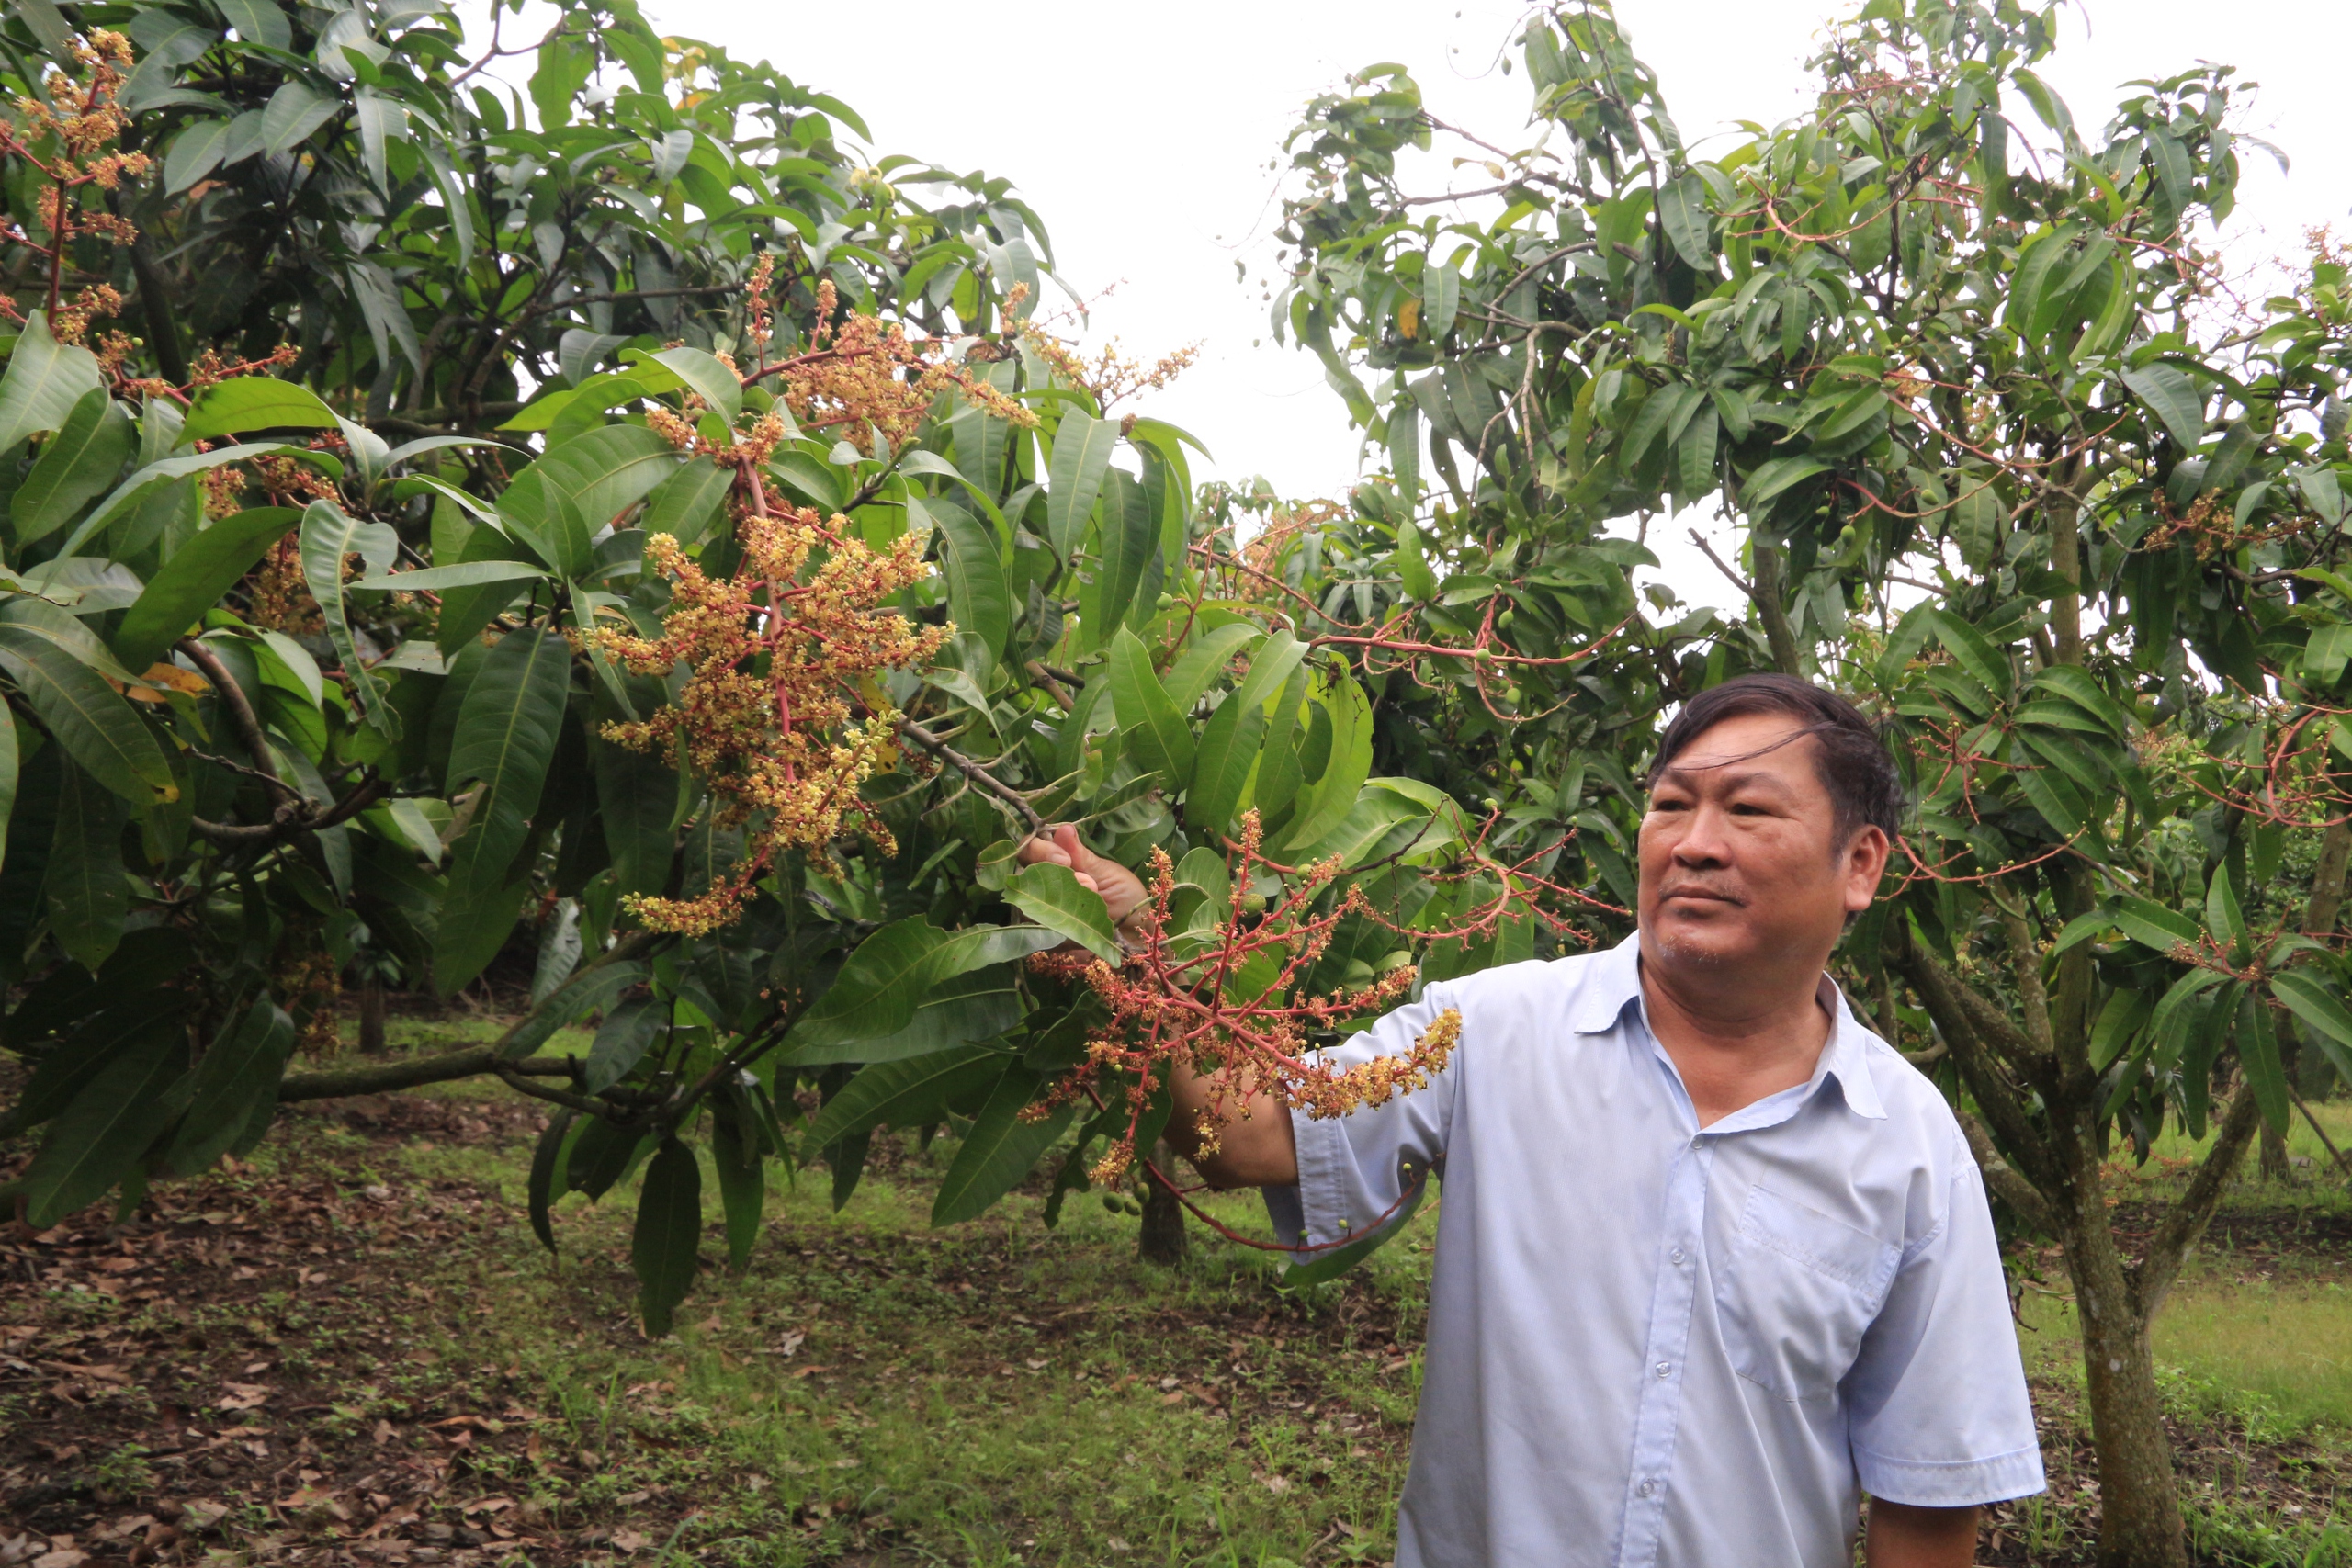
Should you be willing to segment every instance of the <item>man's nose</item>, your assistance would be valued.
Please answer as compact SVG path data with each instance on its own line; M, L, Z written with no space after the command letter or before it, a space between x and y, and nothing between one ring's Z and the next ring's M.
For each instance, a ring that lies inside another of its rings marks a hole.
M1692 866L1721 863L1728 858L1724 814L1711 803L1700 802L1691 813L1684 832L1674 846L1673 854L1677 863Z

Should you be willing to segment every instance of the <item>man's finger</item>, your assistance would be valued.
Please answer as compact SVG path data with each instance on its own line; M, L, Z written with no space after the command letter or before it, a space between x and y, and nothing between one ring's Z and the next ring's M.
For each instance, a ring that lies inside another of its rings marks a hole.
M1096 879L1088 874L1079 872L1074 874L1074 879L1082 887L1100 896L1102 889Z

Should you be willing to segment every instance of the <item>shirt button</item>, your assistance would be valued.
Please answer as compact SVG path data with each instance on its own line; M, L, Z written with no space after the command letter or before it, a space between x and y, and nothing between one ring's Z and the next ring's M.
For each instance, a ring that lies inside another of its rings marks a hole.
M1646 1498L1654 1495L1657 1486L1654 1482L1645 1480L1639 1484L1638 1491L1639 1495Z
M1656 1365L1656 1372L1657 1377L1662 1380L1669 1376L1670 1367L1668 1362L1661 1361Z
M1683 1248L1678 1247L1671 1249L1669 1256L1672 1262L1678 1266L1683 1264L1686 1258L1686 1254Z
M1690 1147L1694 1150L1702 1150L1705 1145L1704 1134L1700 1135L1694 1135L1690 1142Z

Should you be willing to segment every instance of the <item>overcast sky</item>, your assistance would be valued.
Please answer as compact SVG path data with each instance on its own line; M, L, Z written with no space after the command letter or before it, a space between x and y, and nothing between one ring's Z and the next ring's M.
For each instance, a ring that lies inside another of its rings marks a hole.
M1526 7L1501 0L1192 0L1171 6L1122 6L1042 0L1005 12L940 0L901 0L887 8L748 6L736 0L645 0L655 26L770 60L803 84L838 94L867 118L876 149L1012 178L1048 225L1063 277L1096 305L1092 331L1146 359L1198 341L1201 362L1146 409L1200 435L1216 458L1195 469L1235 480L1261 473L1286 496L1341 493L1358 474L1358 439L1312 358L1272 343L1260 290L1277 211L1275 158L1303 101L1372 62L1402 62L1419 81L1431 112L1507 146L1521 144L1529 96L1525 73L1495 68ZM2345 132L2339 76L2352 47L2352 7L2338 0L2241 0L2226 6L2177 0L2096 0L2067 9L2064 45L2045 72L2087 130L2104 123L2124 81L2176 72L2200 59L2231 62L2259 86L2244 124L2292 155L2290 175L2249 148L2233 253L2248 256L2296 249L2305 225L2344 221L2352 201L2352 140ZM1636 51L1658 72L1670 110L1690 141L1744 118L1774 122L1808 102L1801 65L1829 17L1856 8L1822 0L1620 0L1618 10ZM1686 546L1668 568L1681 592L1718 604L1726 591ZM1434 190L1447 169L1422 168L1419 186Z

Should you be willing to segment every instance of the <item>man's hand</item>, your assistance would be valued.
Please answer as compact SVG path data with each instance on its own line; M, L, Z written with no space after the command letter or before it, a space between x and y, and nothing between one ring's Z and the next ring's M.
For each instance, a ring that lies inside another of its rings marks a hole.
M1197 1075L1188 1064L1179 1061L1169 1064L1175 1110L1165 1133L1170 1145L1193 1162L1213 1187L1289 1185L1297 1182L1295 1146L1287 1108L1275 1095L1261 1092L1227 1093L1228 1115L1240 1100L1249 1106L1248 1117L1230 1116L1220 1134L1218 1153L1204 1156L1197 1124L1210 1100L1214 1079ZM1146 904L1145 888L1133 871L1094 853L1080 841L1075 827L1061 824L1026 840L1017 853L1023 864L1053 863L1069 868L1080 884L1101 896L1114 926L1122 926Z
M1870 1568L1971 1568L1976 1558L1978 1510L1975 1506L1933 1507L1892 1503L1872 1497L1868 1511L1866 1561Z
M1080 841L1075 826L1052 827L1024 841L1017 852L1022 864L1049 863L1062 865L1071 870L1080 885L1101 895L1114 926L1122 926L1146 901L1145 888L1137 876L1126 867L1094 853Z

